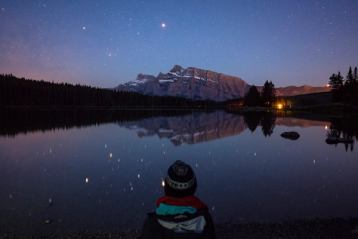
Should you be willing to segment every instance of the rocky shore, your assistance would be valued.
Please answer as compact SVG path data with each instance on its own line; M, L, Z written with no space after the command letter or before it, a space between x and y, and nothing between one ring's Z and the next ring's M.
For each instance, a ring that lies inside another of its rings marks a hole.
M358 219L339 219L318 219L302 220L278 223L248 223L234 224L228 223L224 224L220 224L216 226L217 239L231 239L235 238L246 239L275 239L279 238L284 239L316 239L320 238L329 239L358 239ZM45 232L34 235L21 235L9 232L1 232L0 237L2 239L10 239L20 238L24 239L31 238L50 238L73 239L134 239L139 238L140 232L139 230L129 230L125 232L82 232L62 234L55 232Z

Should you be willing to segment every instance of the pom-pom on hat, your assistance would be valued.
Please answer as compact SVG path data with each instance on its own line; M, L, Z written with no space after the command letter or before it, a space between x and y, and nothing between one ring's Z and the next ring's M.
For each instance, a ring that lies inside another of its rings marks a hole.
M196 178L194 172L190 166L182 161L178 160L171 165L168 169L167 175L165 179L165 192L167 196L180 197L192 195L195 193L197 185Z

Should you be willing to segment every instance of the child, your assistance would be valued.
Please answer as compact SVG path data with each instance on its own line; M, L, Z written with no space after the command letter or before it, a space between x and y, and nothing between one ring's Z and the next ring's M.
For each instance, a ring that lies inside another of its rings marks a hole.
M215 237L213 221L206 205L198 198L194 196L197 187L197 183L195 175L191 167L183 162L178 160L168 168L168 174L165 179L165 183L164 187L165 195L157 200L155 213L149 213L142 230L142 239L154 239L181 238L190 239L203 238L214 239Z

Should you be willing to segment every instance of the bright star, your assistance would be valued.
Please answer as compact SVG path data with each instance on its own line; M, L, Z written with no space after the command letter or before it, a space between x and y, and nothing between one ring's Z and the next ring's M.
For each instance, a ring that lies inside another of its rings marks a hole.
M82 30L86 30L87 29L85 25L84 27L83 25Z
M166 23L164 22L161 23L161 28L163 28L163 29L167 27Z

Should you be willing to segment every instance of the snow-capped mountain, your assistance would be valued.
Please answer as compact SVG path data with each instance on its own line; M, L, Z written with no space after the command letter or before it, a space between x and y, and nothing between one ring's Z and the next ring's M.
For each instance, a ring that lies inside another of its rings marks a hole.
M115 90L124 91L132 91L148 95L165 96L177 96L195 100L204 100L223 101L243 97L249 89L250 85L239 77L231 76L209 70L205 70L193 67L184 68L176 64L168 73L160 73L156 76L151 75L139 74L135 80L122 84L116 87ZM292 86L276 88L276 96L290 96L330 91L330 89L326 87L316 87L304 85L305 86ZM259 92L262 88L262 86L257 86Z
M249 88L249 85L239 77L230 76L212 71L208 70L205 70L193 67L184 68L176 64L167 74L159 73L158 76L139 74L136 80L122 84L115 88L116 90L127 91L132 91L148 95L169 96L178 96L196 100L204 100L223 101L236 98L243 97Z

